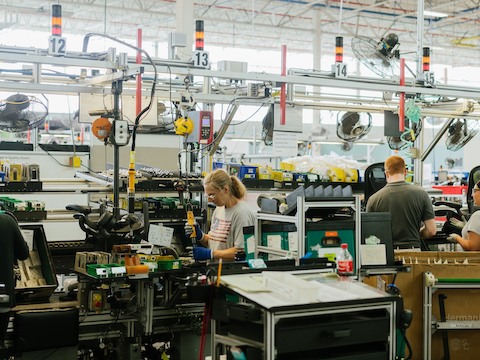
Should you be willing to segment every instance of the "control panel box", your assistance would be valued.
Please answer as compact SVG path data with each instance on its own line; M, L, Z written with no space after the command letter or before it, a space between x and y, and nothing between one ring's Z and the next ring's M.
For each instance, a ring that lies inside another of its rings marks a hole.
M213 112L207 111L193 111L188 114L194 125L193 131L187 138L188 143L210 144L213 140L214 124L214 119Z

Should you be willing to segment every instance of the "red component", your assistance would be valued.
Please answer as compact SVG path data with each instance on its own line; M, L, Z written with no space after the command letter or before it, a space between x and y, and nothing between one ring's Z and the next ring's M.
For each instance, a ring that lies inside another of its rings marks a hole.
M339 63L343 62L343 37L336 37L335 59L336 64L337 63Z
M202 20L198 20L196 21L195 40L195 49L198 50L204 50L204 21Z
M282 82L281 86L280 105L280 125L285 125L286 123L286 84ZM281 74L282 76L286 76L286 61L287 47L286 45L282 45L281 50Z
M422 59L423 67L423 71L430 71L430 48L426 47L424 47L423 50L423 55Z
M399 131L403 132L405 129L404 113L405 107L405 93L401 91L399 101ZM401 57L400 62L400 86L405 86L405 59Z
M52 6L52 35L55 36L61 36L62 34L62 22L61 9L61 5L55 4L53 5Z

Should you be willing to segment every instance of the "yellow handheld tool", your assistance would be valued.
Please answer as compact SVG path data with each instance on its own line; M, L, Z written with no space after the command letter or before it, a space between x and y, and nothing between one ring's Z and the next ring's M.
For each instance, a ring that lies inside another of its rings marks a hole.
M193 210L187 210L187 223L192 226L192 230L193 230L190 236L190 238L196 238L195 220L195 219L194 215Z

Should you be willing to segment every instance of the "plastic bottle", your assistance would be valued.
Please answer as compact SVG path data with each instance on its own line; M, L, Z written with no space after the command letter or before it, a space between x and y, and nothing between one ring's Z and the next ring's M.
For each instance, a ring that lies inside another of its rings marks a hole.
M349 276L354 274L353 263L353 258L349 251L348 250L348 244L342 242L341 246L341 250L336 259L337 267L337 274L340 275L345 276Z

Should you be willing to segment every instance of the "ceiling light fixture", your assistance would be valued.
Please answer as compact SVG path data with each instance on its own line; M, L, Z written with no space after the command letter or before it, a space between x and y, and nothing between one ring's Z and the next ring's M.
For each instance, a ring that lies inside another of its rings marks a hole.
M224 140L236 141L243 142L260 142L263 140L259 139L248 138L240 137L226 137L228 136L224 137Z
M343 145L346 141L339 139L334 138L330 139L326 138L324 139L320 139L302 140L298 140L299 143L303 142L304 143L308 143L308 142L312 143L330 145ZM364 140L358 140L351 143L354 145L382 145L386 143L383 139L366 139Z
M425 17L426 16L440 18L448 17L449 15L446 13L431 11L427 11L427 10L423 12Z

